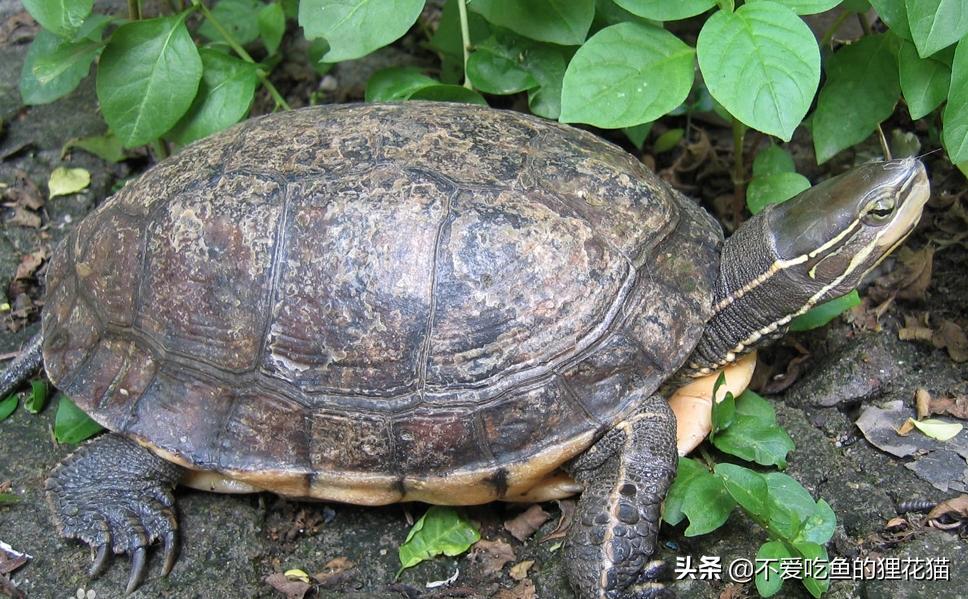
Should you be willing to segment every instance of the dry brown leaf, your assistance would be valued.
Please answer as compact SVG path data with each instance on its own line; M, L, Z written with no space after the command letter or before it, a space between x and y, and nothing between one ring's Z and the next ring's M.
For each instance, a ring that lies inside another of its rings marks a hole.
M919 420L926 418L931 414L930 410L931 396L929 392L921 386L915 390L915 403L917 418Z
M906 518L898 516L892 518L886 523L885 528L889 529L898 528L906 528L909 524Z
M510 589L503 589L496 593L492 599L534 599L537 597L534 583L529 579L525 579L517 584L516 586Z
M560 510L561 515L555 529L547 535L540 539L539 543L544 543L553 540L562 538L565 536L572 525L577 505L577 501L572 499L555 500Z
M535 504L531 506L526 510L513 518L504 523L504 527L513 537L522 542L526 541L541 525L549 519L549 514L542 509L540 505Z
M285 595L287 599L302 599L308 591L313 587L308 583L296 580L290 580L282 573L275 573L265 578L265 582L274 589Z
M494 541L488 540L477 541L467 558L473 562L480 563L483 573L488 576L501 572L504 566L508 563L516 559L513 549L508 543L499 539Z
M340 556L331 560L324 565L321 571L311 576L324 587L334 587L349 579L353 578L356 565L351 560L344 556Z
M930 285L933 268L934 247L927 246L917 251L904 247L895 253L896 261L894 269L890 272L877 278L869 291L870 295L878 302L891 298L895 298L911 300L925 300L927 289Z
M904 421L900 427L896 429L897 434L901 436L906 436L914 430L915 426L913 423L912 419L908 418L908 419Z
M946 348L949 355L952 360L958 363L968 361L968 337L960 326L955 322L948 320L943 320L932 337L932 343L939 348Z
M41 225L41 219L39 215L21 206L14 206L14 215L7 222L8 225L22 226L32 228L39 228Z
M535 564L534 560L525 560L516 564L509 569L509 574L512 579L519 581L524 580L528 575L529 570Z
M42 247L23 256L16 270L14 280L31 278L44 262L48 256L47 248Z
M962 419L968 419L968 395L961 395L953 397L932 398L929 405L929 415L948 415Z
M940 503L933 508L928 514L927 519L932 520L938 519L945 514L955 520L961 520L968 519L968 494L963 494Z

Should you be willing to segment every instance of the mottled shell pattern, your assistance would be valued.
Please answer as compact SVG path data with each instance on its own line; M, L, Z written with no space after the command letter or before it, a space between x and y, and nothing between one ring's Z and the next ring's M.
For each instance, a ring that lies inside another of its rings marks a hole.
M679 368L700 336L711 309L712 287L718 275L722 230L702 209L667 186L632 156L588 133L514 112L442 103L322 106L257 118L187 147L129 184L80 223L57 249L48 269L43 352L49 378L101 424L133 438L174 462L287 495L374 504L412 499L439 503L478 503L523 493L588 445Z

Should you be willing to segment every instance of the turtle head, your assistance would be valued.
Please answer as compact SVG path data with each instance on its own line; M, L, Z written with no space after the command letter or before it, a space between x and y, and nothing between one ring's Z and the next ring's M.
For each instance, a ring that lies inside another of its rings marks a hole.
M713 315L689 363L690 374L706 374L731 362L758 345L783 335L792 319L818 304L844 294L857 286L865 275L902 243L915 227L930 193L927 175L921 162L913 157L863 165L823 182L780 204L772 205L749 220L728 239L724 246Z

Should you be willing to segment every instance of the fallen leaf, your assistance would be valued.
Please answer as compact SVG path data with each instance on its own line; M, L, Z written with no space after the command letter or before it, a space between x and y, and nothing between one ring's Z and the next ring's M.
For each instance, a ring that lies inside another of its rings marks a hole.
M925 388L920 387L915 390L915 403L917 419L923 419L931 415L930 409L931 399L931 395Z
M501 572L504 566L509 562L514 561L516 557L512 548L507 542L498 539L496 540L482 540L475 544L473 549L468 556L468 559L481 565L482 572L486 577Z
M525 542L540 526L550 518L549 514L542 509L540 505L535 504L531 506L526 510L504 523L504 528L516 539L521 542Z
M929 415L948 415L962 419L968 419L968 395L961 395L952 397L931 398L929 406Z
M963 424L947 422L941 420L933 419L919 420L909 419L910 422L924 434L929 437L941 441L947 441L956 436L962 430Z
M928 514L928 519L938 519L945 514L954 519L968 519L968 495L963 494L940 503L933 508Z
M512 579L519 581L524 580L528 575L529 570L535 564L534 560L525 560L516 564L509 569L509 574Z
M885 528L890 529L900 528L904 528L908 526L908 522L906 518L898 516L892 518L886 523Z
M525 579L517 584L516 586L510 589L503 589L493 595L492 599L535 599L537 595L533 582L529 579Z
M562 538L566 535L572 524L577 505L577 501L572 499L555 500L560 510L561 515L555 529L538 542L543 543L552 540Z
M952 360L958 363L968 361L968 337L959 325L952 321L948 320L943 320L933 335L931 340L934 345L939 348L946 348L949 355Z
M296 580L308 583L309 581L309 575L304 571L300 569L290 569L283 573L287 577L285 578L292 580Z
M331 560L324 565L321 571L313 575L313 578L323 586L328 588L336 586L354 577L356 564L345 557L341 556Z
M298 580L289 580L284 573L275 573L268 576L263 580L274 589L284 594L289 599L302 599L308 591L312 588L309 583Z
M22 256L21 260L17 267L14 277L15 280L22 279L30 279L48 257L48 251L44 246L30 253Z
M914 419L909 418L904 421L900 427L896 429L897 434L901 436L906 436L910 434L914 429Z
M57 167L52 172L48 181L49 195L50 198L73 194L78 192L88 187L91 181L91 175L86 169L78 168Z

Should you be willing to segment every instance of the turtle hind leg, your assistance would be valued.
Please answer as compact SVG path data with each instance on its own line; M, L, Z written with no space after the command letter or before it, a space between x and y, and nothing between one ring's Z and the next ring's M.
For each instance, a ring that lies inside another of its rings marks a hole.
M61 536L79 539L90 546L95 556L89 575L96 576L106 570L110 553L131 555L131 569L126 591L130 593L142 583L145 572L147 546L160 539L164 545L164 575L171 570L177 554L177 522L172 491L184 472L180 467L165 461L128 439L117 434L106 434L85 444L58 465L47 480L46 495Z
M655 395L642 401L637 411L609 431L584 454L575 459L568 468L577 481L586 486L578 502L576 517L566 539L564 554L569 578L581 599L653 599L671 597L672 593L659 582L664 572L661 562L649 561L655 550L661 515L661 503L675 475L677 462L675 416L662 396Z
M42 354L42 346L43 342L42 333L38 333L30 339L17 356L0 374L0 399L4 398L15 390L31 376L41 365L43 361Z

